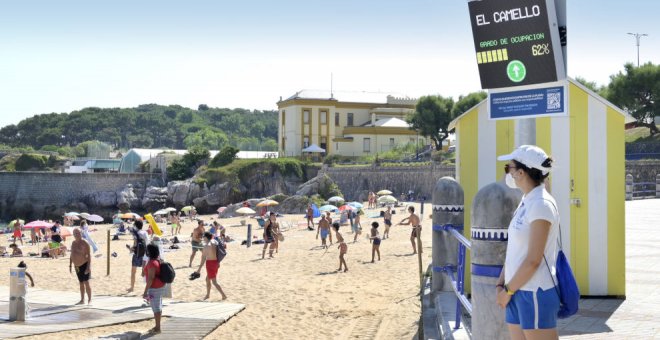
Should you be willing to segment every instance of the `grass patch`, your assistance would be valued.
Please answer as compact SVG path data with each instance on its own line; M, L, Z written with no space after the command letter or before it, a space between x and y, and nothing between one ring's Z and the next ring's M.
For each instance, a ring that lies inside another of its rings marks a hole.
M649 128L645 127L635 127L625 131L625 142L628 143L651 142L660 142L660 133L653 136L650 135Z
M305 181L305 170L310 164L294 158L272 158L270 159L238 159L227 165L215 168L209 168L199 172L198 177L203 180L209 185L226 182L230 182L233 186L242 183L248 183L251 177L257 173L266 176L278 171L283 176L295 176Z

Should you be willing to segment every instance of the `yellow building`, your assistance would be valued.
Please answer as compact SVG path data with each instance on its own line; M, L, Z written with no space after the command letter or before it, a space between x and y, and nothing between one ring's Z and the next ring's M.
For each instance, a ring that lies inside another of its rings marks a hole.
M535 125L536 144L554 158L549 189L557 201L560 215L564 251L569 259L582 295L595 296L625 296L625 189L624 125L633 118L606 100L574 80L569 79L564 82L568 92L567 116L536 118ZM471 228L470 221L473 197L483 187L504 177L503 163L496 160L497 156L507 154L520 144L520 120L490 120L488 103L486 99L454 120L449 127L455 128L457 137L456 166L457 179L462 186L465 194L464 235L469 237ZM466 274L470 276L469 261Z
M327 155L336 154L344 156L363 156L386 152L395 146L410 143L419 143L420 147L426 144L426 139L410 129L404 118L414 111L417 99L385 93L361 92L336 92L332 94L328 91L302 90L290 97L278 102L279 116L279 132L278 137L279 151L282 156L299 156L303 148L315 144L326 150Z

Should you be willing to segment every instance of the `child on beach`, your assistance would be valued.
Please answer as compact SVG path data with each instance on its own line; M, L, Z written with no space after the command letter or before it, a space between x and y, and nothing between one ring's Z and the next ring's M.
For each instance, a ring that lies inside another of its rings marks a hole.
M385 239L389 237L389 231L392 224L392 220L391 222L392 216L391 207L389 206L388 205L387 209L384 214L384 219L385 229L383 235L383 239Z
M25 274L27 278L29 278L31 285L29 286L33 287L35 286L34 281L32 277L27 271L27 266L24 261L22 261L16 266L19 268L24 268L25 270ZM27 286L27 281L26 284Z
M12 257L22 257L23 255L22 251L15 243L11 243L9 247L12 249L12 253L9 255Z
M380 262L380 252L379 248L381 241L378 230L376 229L379 227L379 223L374 221L372 224L370 242L372 242L372 261L370 262L374 263L375 252L376 253L378 254L378 259Z
M336 222L332 225L335 230L336 235L336 239L339 244L338 249L340 250L339 257L339 267L337 271L341 271L342 269L342 264L344 268L344 272L348 271L347 265L344 256L347 252L347 245L345 242L343 237L339 231L340 225L340 224Z

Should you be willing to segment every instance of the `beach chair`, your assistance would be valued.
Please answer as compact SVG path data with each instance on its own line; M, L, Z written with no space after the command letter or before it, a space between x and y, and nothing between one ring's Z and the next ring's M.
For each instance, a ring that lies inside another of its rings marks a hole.
M264 228L265 222L266 221L262 218L256 218L257 221L259 225L260 229L263 228Z

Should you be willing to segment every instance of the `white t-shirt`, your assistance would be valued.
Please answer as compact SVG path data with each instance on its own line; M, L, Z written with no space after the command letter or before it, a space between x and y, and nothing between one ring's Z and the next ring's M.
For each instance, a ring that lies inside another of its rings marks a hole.
M558 250L559 222L559 216L554 198L546 191L544 185L540 185L524 196L513 217L508 228L508 240L505 264L505 282L509 283L527 256L529 248L529 240L531 233L531 223L536 220L545 220L551 223L550 229L544 252L548 264L552 273L552 278L544 259L530 280L519 289L527 291L535 291L539 288L546 290L554 287L556 281L555 266Z

